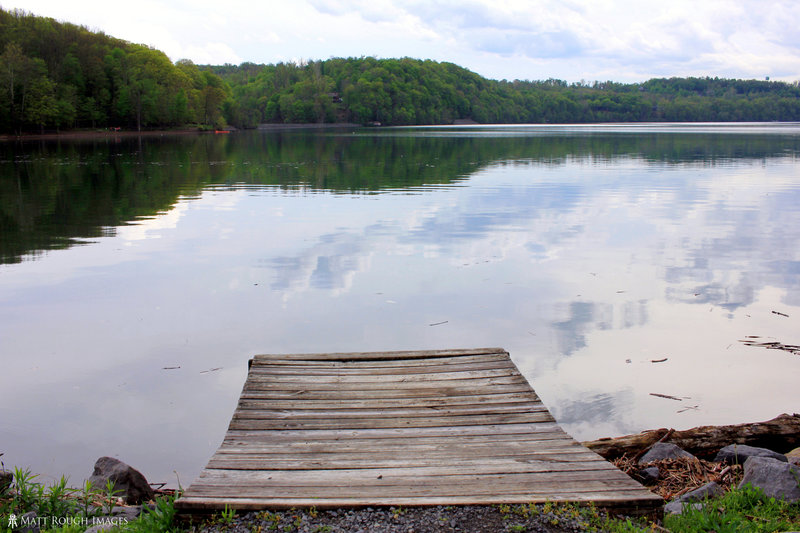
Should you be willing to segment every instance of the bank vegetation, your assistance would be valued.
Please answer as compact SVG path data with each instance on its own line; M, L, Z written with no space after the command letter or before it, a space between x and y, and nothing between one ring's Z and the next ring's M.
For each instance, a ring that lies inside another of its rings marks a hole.
M208 129L225 127L252 128L264 123L291 124L348 122L369 125L417 125L467 123L726 122L731 121L800 121L800 84L782 82L710 78L660 78L637 83L602 81L568 83L562 80L491 80L452 63L409 58L383 59L372 57L345 58L272 64L196 65L185 59L173 63L163 52L54 19L0 9L0 134L106 128L132 130L195 127Z

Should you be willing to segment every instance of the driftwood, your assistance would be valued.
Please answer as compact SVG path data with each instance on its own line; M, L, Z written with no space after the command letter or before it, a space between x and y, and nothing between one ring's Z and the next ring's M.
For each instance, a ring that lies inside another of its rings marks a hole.
M780 453L786 453L800 445L800 414L783 414L766 422L721 426L703 426L681 431L662 428L643 432L638 434L612 438L606 438L582 443L587 447L607 459L612 460L626 455L630 457L638 455L658 441L669 442L702 459L712 459L722 447L732 444L744 444L771 449Z

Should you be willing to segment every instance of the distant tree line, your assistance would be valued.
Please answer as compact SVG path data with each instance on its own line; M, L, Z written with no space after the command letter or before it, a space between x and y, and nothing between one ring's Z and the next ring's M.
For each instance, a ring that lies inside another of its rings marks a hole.
M163 52L48 18L0 9L0 133L106 127L133 129L175 127L191 124L215 128L227 124L248 129L262 123L317 123L350 122L362 124L403 125L448 124L457 121L484 123L573 123L671 121L800 121L800 86L796 83L710 78L660 78L641 83L585 82L569 84L563 80L525 81L490 80L452 63L413 59L340 58L294 63L197 66L185 59L173 64Z
M134 44L74 25L17 11L0 10L0 131L16 133L57 129L116 127L131 129L179 126L189 124L220 125L224 123L222 104L229 97L230 89L217 75L207 70L201 70L185 59L174 65L164 53L141 45Z
M664 78L629 84L611 82L573 83L552 79L541 81L492 81L454 64L408 58L388 59L362 57L270 65L243 64L239 66L201 66L202 70L216 73L232 87L232 97L225 105L226 120L240 127L252 127L260 123L314 123L344 121L364 124L375 123L386 125L447 124L458 120L482 123L582 123L660 121L800 121L800 86L796 83L710 78Z

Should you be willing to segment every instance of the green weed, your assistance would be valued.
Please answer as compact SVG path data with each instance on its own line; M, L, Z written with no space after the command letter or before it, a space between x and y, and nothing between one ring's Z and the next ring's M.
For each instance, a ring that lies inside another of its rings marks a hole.
M149 506L143 506L143 510L141 515L137 519L130 522L123 527L123 531L135 533L157 533L155 532L168 533L177 532L181 530L177 525L175 517L177 512L174 505L176 496L173 495L162 498L157 498L155 502L155 507L151 509Z
M665 527L676 533L689 533L714 531L718 533L751 532L765 533L800 529L800 503L790 504L765 495L761 489L748 485L740 489L734 489L719 498L708 501L700 510L688 506L681 515L665 516Z

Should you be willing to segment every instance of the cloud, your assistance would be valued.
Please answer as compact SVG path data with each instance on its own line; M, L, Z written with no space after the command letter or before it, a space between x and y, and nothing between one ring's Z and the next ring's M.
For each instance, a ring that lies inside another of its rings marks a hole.
M316 59L369 55L381 57L415 57L456 63L493 79L542 79L640 81L653 77L706 76L783 79L793 81L800 77L800 2L780 0L677 0L667 3L652 0L600 2L585 0L562 1L482 0L313 0L257 4L236 0L217 2L210 0L148 0L111 9L97 0L77 0L67 3L50 0L12 0L3 3L5 9L21 8L34 13L84 25L133 42L148 44L165 51L174 61L185 57L197 63L249 61L259 63L273 63L297 58Z

